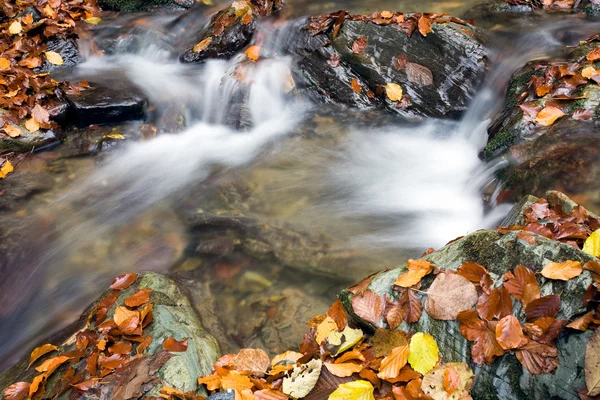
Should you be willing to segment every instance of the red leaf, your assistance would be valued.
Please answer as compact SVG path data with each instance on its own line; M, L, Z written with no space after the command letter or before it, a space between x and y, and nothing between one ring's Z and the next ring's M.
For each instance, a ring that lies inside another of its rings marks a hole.
M137 278L138 274L124 274L119 276L118 276L113 282L110 287L111 289L118 290L122 290L127 288L133 284Z
M560 333L567 322L566 320L556 320L555 318L547 317L543 317L531 323L526 323L524 326L525 332L534 340L546 344L550 344Z
M168 351L177 352L184 352L187 350L188 344L188 340L187 338L181 341L178 341L171 337L165 340L163 344L163 349Z
M556 347L534 341L530 341L527 345L515 352L516 357L529 372L535 375L549 373L557 368L558 362L557 358L558 352Z
M363 52L367 45L367 38L363 36L358 38L353 42L352 46L352 50L354 54L359 54Z
M355 313L357 315L363 319L374 324L378 324L384 312L385 305L381 297L371 290L367 290L363 292L362 296L355 295L352 299L352 306Z
M535 320L539 318L546 317L556 317L560 308L560 295L548 295L532 301L525 306L525 311L527 320L530 321Z

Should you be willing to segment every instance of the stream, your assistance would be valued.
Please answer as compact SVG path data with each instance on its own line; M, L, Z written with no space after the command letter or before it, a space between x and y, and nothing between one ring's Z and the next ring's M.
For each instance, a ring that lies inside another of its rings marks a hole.
M494 227L506 214L511 204L495 204L499 189L493 174L502 161L482 162L478 153L486 145L488 125L503 104L507 84L513 72L527 61L546 57L600 30L600 23L574 21L575 16L550 16L533 21L494 21L490 37L492 52L486 79L461 120L408 121L367 111L334 108L289 96L292 58L265 60L245 68L243 78L239 77L240 56L227 61L211 60L201 66L180 64L173 53L181 41L176 35L157 37L156 32L174 29L178 13L109 16L91 32L99 40L135 30L147 29L136 49L125 46L101 57L90 47L82 64L56 74L62 79L134 85L152 102L157 122L175 113L186 122L181 132L143 130L141 121L80 129L61 146L45 149L26 158L11 177L15 186L27 181L43 182L18 204L0 206L0 225L10 228L11 252L0 263L0 371L14 363L38 341L70 324L118 274L148 270L169 274L183 283L208 328L227 352L251 345L282 351L283 341L301 340L304 320L297 321L298 329L273 341L267 330L278 329L261 310L291 313L298 319L324 313L341 288L368 275L479 229ZM458 15L470 9L476 1L421 1L413 11L410 1L289 1L282 18L288 19L345 8L360 13L386 8L407 11L449 12ZM282 38L272 34L277 22L261 27L265 48ZM249 94L240 107L238 88L241 79L251 84ZM90 143L108 136L99 153L89 154ZM247 238L248 232L261 235L264 241L254 246ZM306 315L298 311L298 304L284 299L288 296L305 305ZM230 122L243 114L242 127ZM492 21L475 21L487 27Z

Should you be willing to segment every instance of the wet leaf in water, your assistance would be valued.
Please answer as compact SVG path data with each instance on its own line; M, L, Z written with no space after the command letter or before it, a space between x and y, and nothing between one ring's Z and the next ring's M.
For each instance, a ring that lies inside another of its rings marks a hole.
M568 281L569 280L580 275L583 271L582 264L578 261L567 261L563 263L551 262L545 265L542 270L541 273L543 276L549 279Z
M254 45L249 47L249 48L245 50L245 53L250 60L255 61L259 60L261 47L259 46Z
M188 340L187 338L183 340L179 341L171 337L165 340L163 344L163 349L167 351L176 352L184 352L187 350L188 346Z

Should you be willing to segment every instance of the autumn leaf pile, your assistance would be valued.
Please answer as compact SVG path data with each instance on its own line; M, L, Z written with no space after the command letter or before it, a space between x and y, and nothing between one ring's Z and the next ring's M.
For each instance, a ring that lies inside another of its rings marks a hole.
M225 355L215 363L213 374L199 379L199 383L205 385L210 392L233 390L236 399L251 400L285 400L291 398L321 399L327 395L331 400L358 399L362 400L387 399L428 399L442 395L457 399L466 399L473 381L473 371L464 363L441 363L437 344L430 334L419 332L412 334L403 331L379 329L373 336L366 335L361 329L350 324L342 303L338 300L332 306L326 316L317 316L307 323L310 328L298 350L276 355L272 360L262 349L242 349L239 353Z
M95 0L7 0L0 3L0 16L5 16L0 21L0 108L11 111L0 116L0 128L4 134L14 138L23 133L17 124L24 122L27 130L32 132L53 127L54 123L50 119L57 111L62 91L80 90L66 82L57 82L40 69L45 64L62 65L64 61L59 53L47 50L47 40L54 38L75 38L78 21L84 20L90 23L97 23L100 12Z
M55 398L70 389L81 395L100 385L115 385L112 399L125 399L125 393L144 393L141 389L142 384L156 380L153 376L171 356L171 352L181 352L187 350L187 339L180 341L168 337L163 343L163 350L151 357L143 354L153 341L152 336L144 335L144 330L153 320L153 305L150 301L151 289L141 289L124 300L124 307L115 303L122 290L130 287L137 280L137 274L125 274L116 278L109 288L113 290L99 302L90 313L85 327L75 334L61 347L50 344L41 345L31 353L29 367L35 369L36 375L31 382L18 382L6 387L3 400L13 400L45 398ZM195 395L186 394L173 388L163 387L161 397L169 399L197 399ZM61 376L48 397L46 393L46 384L53 374L61 367ZM106 318L110 311L114 312L112 318Z
M521 93L517 101L522 111L525 120L540 126L552 126L558 119L568 116L576 120L589 120L595 115L595 109L575 108L571 105L576 101L585 98L581 89L587 85L600 83L600 70L596 69L594 65L600 58L600 48L595 47L585 55L572 62L541 62L536 65L534 73L528 81L526 90ZM588 44L598 40L597 35L588 39Z

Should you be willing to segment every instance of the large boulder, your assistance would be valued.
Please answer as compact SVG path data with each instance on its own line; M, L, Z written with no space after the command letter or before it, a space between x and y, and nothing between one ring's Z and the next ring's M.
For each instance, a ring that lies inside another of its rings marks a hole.
M57 369L46 376L39 390L46 394L42 397L50 397L63 399L99 396L103 398L128 399L135 395L157 396L164 385L185 392L195 392L205 394L196 381L197 377L209 374L219 352L215 339L206 332L187 298L175 282L165 276L153 273L144 273L139 275L133 285L122 290L108 290L83 314L79 321L48 342L59 347L57 351L43 356L29 367L29 356L7 371L0 375L0 393L8 386L17 382L33 382L36 376L42 375L36 370L44 360L56 357L69 357ZM142 317L137 329L144 329L130 334L123 325L115 326L113 322L119 320L120 316L115 314L118 306L123 314L124 304L129 304L125 312L141 313ZM126 299L144 289L148 289L149 301L141 305ZM187 339L187 350L167 351L162 349L174 350L166 341L171 338L181 342ZM105 313L106 318L100 325L94 321L103 320L98 316ZM70 386L88 382L78 387ZM115 343L120 343L118 347L113 347Z
M376 13L371 16L351 15L343 11L328 15L317 16L291 24L281 29L276 45L279 54L291 55L298 60L294 71L298 87L312 97L325 102L337 103L353 107L383 109L408 117L458 118L464 112L483 79L486 71L486 50L481 41L480 33L467 23L449 16L429 14ZM388 93L387 84L397 84L402 88L401 100Z
M99 0L99 4L102 9L115 11L128 12L148 11L158 9L173 9L178 10L189 8L194 5L194 0Z
M579 1L569 0L565 1L561 0L488 0L476 5L463 16L466 18L473 18L478 21L485 18L492 18L500 16L509 17L538 14L542 12L553 13L584 13L589 17L595 17L600 14L600 6L593 0L585 0Z
M428 332L433 335L438 343L442 359L446 362L465 362L473 365L476 376L471 396L477 399L545 399L551 398L578 399L577 391L585 387L584 366L585 347L593 331L582 332L573 330L563 331L557 340L558 354L558 368L550 374L533 375L522 366L514 355L507 354L498 358L490 365L477 365L472 362L469 342L461 335L457 321L435 320L424 311L419 321L412 324L402 323L398 329ZM505 232L483 230L479 231L454 241L423 258L443 269L455 270L465 262L475 262L487 268L492 279L499 283L506 272L511 271L518 265L524 265L538 272L549 262L578 261L584 263L597 259L570 245L533 234L534 242L523 240L517 231ZM560 308L557 319L573 320L587 311L582 300L593 279L587 270L570 281L551 280L538 276L542 295L560 294ZM405 264L397 268L379 273L371 277L366 287L382 297L386 296L393 301L400 296L394 288L394 283L399 276L408 270ZM346 308L356 321L369 329L390 327L382 319L374 324L357 316L352 305L353 289L343 291L340 297ZM518 222L520 211L527 210L536 198L530 197L514 211L508 223ZM424 279L416 295L422 301L425 293L433 278L429 277ZM526 319L520 302L514 301L513 313L522 323ZM569 209L573 203L562 198L564 208Z
M497 173L506 191L506 199L515 200L528 193L540 196L548 189L559 188L571 195L580 195L587 205L595 207L600 205L599 190L600 167L597 162L600 156L600 132L597 127L600 113L600 87L596 81L600 78L595 69L598 65L593 52L600 51L600 43L593 36L589 41L569 53L562 59L551 61L534 61L515 73L509 85L505 108L488 129L489 138L487 145L480 154L484 160L501 159L504 163ZM546 112L560 116L556 121L543 117Z

